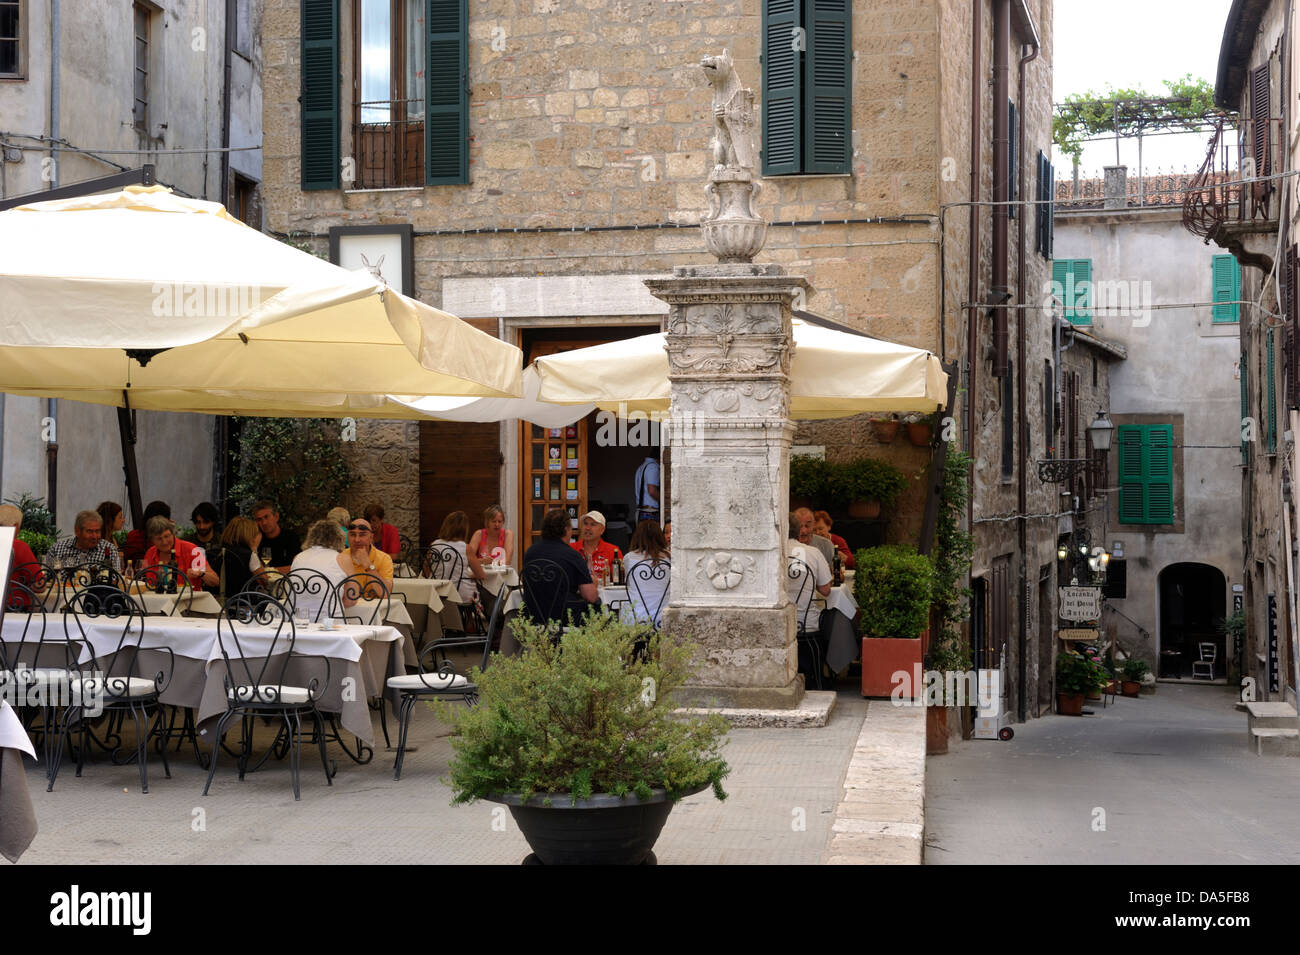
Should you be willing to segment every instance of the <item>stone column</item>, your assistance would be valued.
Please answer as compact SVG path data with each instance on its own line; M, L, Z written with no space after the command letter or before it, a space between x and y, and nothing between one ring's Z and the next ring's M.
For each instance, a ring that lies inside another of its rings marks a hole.
M685 688L683 702L732 707L784 709L796 706L803 697L803 681L797 670L796 613L785 592L789 453L794 427L790 419L791 308L797 294L809 288L804 278L786 275L778 265L733 264L676 268L672 278L646 281L651 292L671 306L666 341L670 367L671 409L666 442L670 451L673 534L670 603L664 614L664 628L691 637L703 650L703 664L692 686Z

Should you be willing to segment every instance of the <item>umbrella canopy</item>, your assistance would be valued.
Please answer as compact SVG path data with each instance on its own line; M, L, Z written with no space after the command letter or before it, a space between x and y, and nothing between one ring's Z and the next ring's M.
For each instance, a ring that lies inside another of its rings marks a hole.
M407 398L391 395L387 398L413 416L463 422L494 422L512 419L524 420L545 428L562 427L582 419L595 410L596 405L589 403L579 405L550 403L539 400L541 379L534 367L524 369L522 381L523 398L490 398L470 399L447 397Z
M844 417L872 411L931 412L945 406L947 378L937 357L924 350L817 326L797 319L792 322L795 349L791 367L791 417L804 420ZM565 404L590 403L607 410L666 411L669 406L669 368L663 333L622 340L540 358L533 362L541 378L540 399Z
M364 271L350 272L271 238L232 218L220 204L180 198L163 187L129 187L122 192L25 205L0 213L0 365L0 391L122 406L124 389L133 407L159 410L281 415L357 414L370 417L420 417L383 396L389 394L512 397L520 395L522 360L519 350L439 310L398 293Z

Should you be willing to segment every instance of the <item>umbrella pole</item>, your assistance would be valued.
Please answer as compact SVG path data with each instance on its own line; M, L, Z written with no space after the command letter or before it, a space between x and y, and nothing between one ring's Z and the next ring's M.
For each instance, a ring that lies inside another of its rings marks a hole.
M128 394L124 389L123 394L124 406L117 409L119 431L122 447L123 465L126 485L128 493L128 503L132 518L132 527L142 528L143 512L135 451L136 435L131 423Z

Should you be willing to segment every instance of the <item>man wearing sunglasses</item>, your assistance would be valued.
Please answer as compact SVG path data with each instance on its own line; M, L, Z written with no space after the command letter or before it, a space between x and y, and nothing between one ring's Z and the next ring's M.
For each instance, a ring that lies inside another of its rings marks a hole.
M339 555L339 563L349 577L355 574L365 573L380 577L391 592L394 574L394 566L390 556L374 546L371 527L368 521L358 518L348 524L348 549Z

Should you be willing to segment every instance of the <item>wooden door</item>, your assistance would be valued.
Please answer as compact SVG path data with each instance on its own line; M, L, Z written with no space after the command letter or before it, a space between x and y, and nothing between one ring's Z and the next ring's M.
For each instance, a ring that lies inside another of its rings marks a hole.
M496 423L468 423L441 421L420 422L420 482L419 486L420 542L422 550L435 540L443 520L451 511L464 510L469 518L471 533L482 526L482 514L487 507L500 502L500 478L502 459L500 448L500 425Z
M563 506L569 513L571 534L576 537L579 516L588 510L587 482L589 465L587 447L589 420L584 419L565 427L550 429L520 421L521 446L520 451L520 553L539 540L542 518L547 509ZM534 342L526 357L526 363L540 357L591 345L590 341Z

